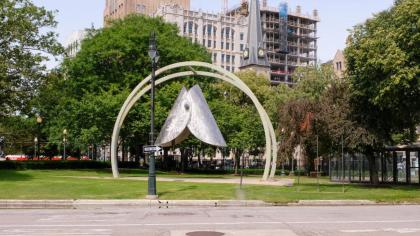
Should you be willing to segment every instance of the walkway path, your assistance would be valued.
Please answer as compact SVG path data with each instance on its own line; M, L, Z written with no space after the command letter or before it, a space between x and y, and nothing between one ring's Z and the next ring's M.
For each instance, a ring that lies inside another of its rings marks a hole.
M157 177L157 181L166 182L179 182L200 183L204 183L227 184L240 184L240 177L228 178L195 178L161 177ZM257 185L280 186L293 186L294 180L292 179L288 179L284 178L280 179L276 179L269 181L262 181L261 178L249 177L245 177L247 178L243 178L243 184ZM114 179L111 177L100 177L78 176L62 176L70 178L93 179ZM148 177L121 177L120 179L124 180L147 181Z

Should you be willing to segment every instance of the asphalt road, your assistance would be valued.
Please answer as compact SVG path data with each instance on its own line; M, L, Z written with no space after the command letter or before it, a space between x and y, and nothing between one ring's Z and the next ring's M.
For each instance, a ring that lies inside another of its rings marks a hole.
M41 236L52 235L114 235L129 236L133 235L150 236L265 236L310 236L314 235L331 236L354 236L358 235L375 236L401 235L406 236L420 236L420 206L353 206L351 207L284 207L238 208L142 208L135 207L127 208L103 208L56 210L0 210L0 235L37 235Z

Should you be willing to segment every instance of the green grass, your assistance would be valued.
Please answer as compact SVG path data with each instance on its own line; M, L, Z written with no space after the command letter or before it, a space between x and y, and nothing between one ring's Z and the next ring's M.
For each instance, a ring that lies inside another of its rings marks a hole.
M330 183L325 177L320 180L320 189L318 193L317 180L304 177L300 177L300 184L292 187L283 187L252 185L245 185L243 191L239 191L237 184L210 184L179 182L158 182L158 193L161 199L185 199L232 200L236 199L261 200L280 203L295 202L299 200L324 200L355 199L372 200L380 202L391 202L395 203L402 202L420 203L420 187L412 186L372 187L361 185L346 185L344 194L340 184ZM111 176L110 171L100 170L95 171L89 170L28 170L22 171L0 170L0 199L143 199L147 193L147 181L104 179ZM159 172L158 177L176 177L189 178L196 177L211 178L232 178L232 175L208 175L167 173ZM145 170L128 170L121 173L122 177L129 177L148 176ZM97 179L71 178L68 177L100 177Z

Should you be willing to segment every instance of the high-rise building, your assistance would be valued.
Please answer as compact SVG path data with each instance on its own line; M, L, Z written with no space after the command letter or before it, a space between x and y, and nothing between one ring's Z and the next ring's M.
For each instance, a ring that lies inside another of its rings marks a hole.
M289 9L287 3L282 3L277 7L272 7L267 5L267 1L263 1L260 12L263 32L263 43L268 54L268 58L271 69L271 82L274 84L282 83L293 84L294 82L292 75L295 69L300 66L316 65L317 61L317 25L319 21L318 11L314 9L312 14L303 14L300 6L297 6L295 12ZM249 1L243 1L242 5L228 12L229 16L234 16L248 14L247 10Z
M302 13L301 7L298 6L295 11L291 11L286 4L280 5L280 8L268 6L266 1L263 1L260 7L261 20L263 36L261 44L267 55L270 66L270 79L273 84L285 83L288 84L295 84L292 75L296 67L314 65L317 63L317 25L319 21L318 11L314 10L312 15ZM180 31L180 35L190 38L191 41L201 44L208 49L212 56L213 64L218 65L230 71L236 71L240 69L244 50L248 47L247 43L248 39L248 20L249 10L247 1L242 1L241 5L232 9L226 13L212 14L200 11L195 11L184 9L178 5L169 4L160 6L155 15L162 17L166 22L176 23Z
M247 18L244 16L235 17L227 16L222 13L215 14L199 11L195 11L184 9L178 5L168 4L159 7L155 15L161 17L167 22L175 23L179 29L180 35L189 38L192 42L200 44L207 48L212 55L213 64L220 66L225 69L232 72L237 71L241 64L242 53L246 47L248 26Z
M120 19L130 14L142 14L151 16L155 13L159 6L166 4L176 4L180 6L185 9L190 9L190 0L106 0L106 6L104 12L104 25L108 25L107 24L109 20Z

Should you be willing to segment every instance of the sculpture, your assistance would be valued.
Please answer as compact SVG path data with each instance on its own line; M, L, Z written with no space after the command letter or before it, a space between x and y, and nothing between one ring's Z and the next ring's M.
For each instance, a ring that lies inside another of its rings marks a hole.
M173 145L178 144L185 140L191 133L197 138L205 143L219 147L226 147L226 143L219 129L201 90L199 86L197 85L188 91L184 86L177 98L173 107L155 143L155 144L164 147L169 147Z

